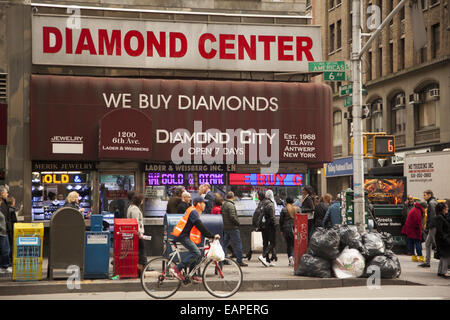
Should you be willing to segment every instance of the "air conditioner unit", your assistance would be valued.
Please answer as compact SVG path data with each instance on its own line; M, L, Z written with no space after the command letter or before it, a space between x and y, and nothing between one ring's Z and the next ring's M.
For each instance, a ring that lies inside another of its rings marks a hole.
M396 106L404 106L405 104L405 96L400 96L396 98Z
M440 92L440 90L438 89L432 89L428 91L428 96L431 98L436 99L434 98L439 98Z
M381 113L382 111L382 105L383 107L382 103L375 103L377 104L373 105L373 109L372 113Z
M409 104L416 104L420 103L420 94L418 93L414 93L409 95Z

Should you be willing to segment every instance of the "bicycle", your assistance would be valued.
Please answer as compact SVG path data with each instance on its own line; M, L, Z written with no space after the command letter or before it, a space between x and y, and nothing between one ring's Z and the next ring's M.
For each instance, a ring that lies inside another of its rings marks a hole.
M210 248L210 244L206 245L209 240L205 239L204 246L198 249L205 251L201 261L188 274L184 273L185 280L182 281L175 277L171 270L176 264L173 260L181 261L180 252L187 252L187 249L180 249L175 242L168 240L172 251L167 257L162 256L151 259L145 266L141 274L141 283L144 290L151 297L157 299L163 299L168 298L175 294L182 286L188 286L193 283L192 276L204 265L202 273L202 283L205 289L212 295L218 298L227 298L235 294L240 288L242 284L243 278L242 270L237 262L231 259L227 258L219 262L206 258Z

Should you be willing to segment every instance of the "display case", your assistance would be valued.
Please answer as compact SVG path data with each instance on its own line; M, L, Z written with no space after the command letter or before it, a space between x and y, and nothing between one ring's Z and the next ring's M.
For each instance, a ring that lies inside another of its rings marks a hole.
M86 215L92 211L92 204L91 189L90 174L81 172L56 171L54 172L32 172L32 221L50 220L55 211L64 206L67 195L72 191L76 191L79 195L79 206L84 209L83 215Z

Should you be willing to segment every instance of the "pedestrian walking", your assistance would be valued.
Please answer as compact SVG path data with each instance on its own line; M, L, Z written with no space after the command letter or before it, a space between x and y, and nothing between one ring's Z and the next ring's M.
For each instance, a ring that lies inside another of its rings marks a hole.
M167 204L167 207L166 212L170 214L173 214L178 213L178 206L182 201L182 195L185 190L186 189L182 186L176 186L174 190L173 195L169 200Z
M242 244L241 240L239 227L240 223L237 213L236 207L234 201L234 193L230 190L226 195L226 197L221 207L223 222L223 241L222 245L225 252L229 244L231 243L233 247L234 251L236 255L237 262L240 266L244 267L248 266L243 260Z
M138 250L139 260L138 262L139 276L147 262L147 258L145 248L144 231L145 233L144 225L144 221L143 214L141 208L143 204L145 199L144 195L140 193L136 193L131 200L131 204L128 208L126 215L128 219L136 219L138 223Z
M221 214L222 212L222 205L224 201L224 200L221 195L220 195L217 193L215 193L215 196L214 205L211 211L211 214Z
M211 214L212 209L214 205L214 201L216 197L216 195L211 191L211 187L210 184L206 183L203 186L203 191L205 195L206 206L205 209L204 213L209 214Z
M438 269L438 276L448 279L450 279L448 272L448 266L450 262L450 223L447 218L449 208L446 202L442 203L438 203L435 208L436 210L436 215L433 222L436 231L435 236L436 245L438 254L440 258Z
M426 259L423 263L419 265L420 267L429 268L431 259L432 247L436 247L435 236L436 230L433 223L436 212L435 208L438 203L432 191L433 190L425 190L423 194L424 198L428 205L426 220L424 230L425 247L426 255Z
M428 205L425 201L421 201L416 203L414 208L409 212L407 219L401 231L401 233L407 237L408 243L408 249L411 256L413 262L426 261L422 254L422 247L421 243L422 237L422 216L424 212Z
M331 228L335 225L341 224L342 222L341 207L341 200L342 199L338 198L336 200L332 202L331 206L328 208L322 223L322 227L327 228Z
M9 196L6 201L9 211L9 215L7 219L7 226L8 236L10 247L10 260L12 263L12 257L13 251L12 253L14 234L14 224L17 223L16 206L16 201L14 197L10 196Z
M181 196L182 201L178 204L177 211L177 213L182 214L184 214L186 211L191 205L191 195L188 191L184 191Z
M270 189L266 191L265 198L262 204L262 212L260 221L259 225L262 233L263 241L263 253L258 259L262 262L264 266L275 266L275 262L274 264L273 261L277 261L276 250L275 251L276 241L276 230L275 207L275 203L273 193ZM268 257L271 252L272 256Z
M289 262L289 266L294 266L294 228L295 214L300 212L299 207L293 205L294 201L292 197L286 197L286 206L281 210L280 217L280 227L281 233L285 240L287 248L287 253Z
M314 231L314 212L315 208L314 203L314 195L313 188L308 185L303 188L302 193L303 194L302 201L301 211L308 214L308 241L310 240L311 236Z
M259 190L257 194L257 197L259 201L257 207L254 212L252 218L252 231L261 232L260 225L261 221L262 209L262 205L263 201L265 198L265 191L263 190ZM246 256L246 257L250 261L253 253L251 247L250 248Z
M322 227L323 225L323 220L329 207L332 203L332 198L331 194L327 193L326 194L322 196L319 203L316 207L314 213L314 228Z
M8 273L8 274L12 273L12 270L10 262L10 244L7 229L7 218L9 215L9 209L6 201L8 197L8 189L4 186L0 186L0 273L5 274L3 273Z

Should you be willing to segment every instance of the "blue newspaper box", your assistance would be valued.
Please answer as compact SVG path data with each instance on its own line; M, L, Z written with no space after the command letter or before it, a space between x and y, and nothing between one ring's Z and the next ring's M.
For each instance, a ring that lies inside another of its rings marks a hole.
M164 256L167 257L172 251L170 246L167 240L175 238L171 233L178 222L180 218L184 216L184 214L165 214L164 219L164 238L163 236L164 244ZM213 234L219 234L223 239L223 224L222 215L203 214L199 217L207 229ZM202 247L204 243L204 238L202 234L202 242L197 246ZM186 253L181 251L182 260Z
M104 232L87 231L85 234L85 255L84 278L108 278L109 274L110 242L110 234L108 231Z
M103 229L103 216L98 214L94 214L96 215L91 215L90 219L91 223L91 227L90 231L99 232L101 232Z

